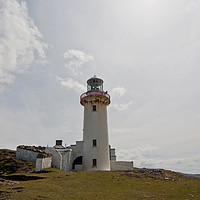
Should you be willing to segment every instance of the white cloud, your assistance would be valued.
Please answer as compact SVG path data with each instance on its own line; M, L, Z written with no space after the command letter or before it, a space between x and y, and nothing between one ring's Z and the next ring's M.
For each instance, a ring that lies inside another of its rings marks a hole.
M113 89L112 88L111 95L111 96L113 99L122 97L126 93L126 89L123 87L117 87ZM111 104L111 107L113 107L117 110L119 111L123 111L127 109L132 103L132 101L130 101L130 102L122 104L115 103Z
M118 87L114 88L111 92L112 98L118 98L122 97L125 93L126 91L124 87Z
M199 168L200 156L189 156L191 157L173 158L164 159L162 158L152 158L154 159L143 158L139 160L136 160L137 166L140 167L161 168L168 169L185 173L200 173Z
M44 58L45 56L45 51L46 45L40 41L41 35L31 18L28 15L26 4L23 0L21 4L14 0L0 0L0 60L0 84L8 84L13 83L15 78L14 73L20 73L24 72L37 57Z
M82 66L83 66L87 63L94 60L93 56L87 54L79 50L71 49L64 53L64 58L66 59L67 63L66 62L65 66L69 71L71 75L76 76L81 75L83 74L82 70Z
M134 162L134 166L136 167L143 168L143 167L148 168L160 168L167 169L175 171L177 171L185 173L199 173L199 168L200 156L181 157L175 158L167 158L159 157L161 158L151 157L152 153L157 151L158 149L155 147L148 144L142 146L130 149L116 149L116 154L118 159L121 160L131 160Z
M117 110L120 111L125 111L131 104L132 106L132 101L128 102L130 103L120 104L111 104L111 107L113 107Z
M130 149L120 149L116 151L117 153L118 158L121 160L121 159L132 160L138 160L143 158L143 156L149 154L151 152L156 150L157 148L148 144L144 145L143 145L139 147Z
M85 91L85 86L77 81L71 78L67 78L66 80L62 78L57 76L56 78L59 83L60 84L64 87L69 90L73 90L78 93L80 94L81 93Z

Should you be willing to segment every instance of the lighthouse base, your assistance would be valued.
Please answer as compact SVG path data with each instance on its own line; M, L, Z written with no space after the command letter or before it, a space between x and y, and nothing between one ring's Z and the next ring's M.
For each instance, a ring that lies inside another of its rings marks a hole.
M92 170L87 170L82 162L83 156L83 141L77 141L75 145L73 145L66 147L62 146L62 142L60 145L56 145L53 147L37 147L44 150L40 150L43 154L48 153L48 155L52 159L50 163L50 164L42 166L41 170L47 167L51 167L66 171L115 171L124 170L128 171L133 170L133 163L131 160L130 162L126 161L116 161L115 149L109 147L110 157L109 155L110 161L110 167L109 169L101 170L97 168L93 168ZM16 154L21 156L17 156L18 159L26 161L31 161L36 162L36 158L35 160L31 160L32 157L27 157L27 155L31 154L38 154L35 149L38 149L35 147L31 148L30 146L23 146L23 148L21 151L21 148L17 147L17 152ZM20 152L22 151L23 150L23 153ZM49 157L45 158L45 159L49 158Z

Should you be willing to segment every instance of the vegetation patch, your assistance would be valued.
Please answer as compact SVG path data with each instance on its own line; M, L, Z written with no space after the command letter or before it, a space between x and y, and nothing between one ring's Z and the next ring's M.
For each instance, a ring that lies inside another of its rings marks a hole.
M16 156L16 151L5 149L0 149L0 174L7 174L27 172L33 172L35 168L35 163L31 162L23 161L16 159L15 154Z

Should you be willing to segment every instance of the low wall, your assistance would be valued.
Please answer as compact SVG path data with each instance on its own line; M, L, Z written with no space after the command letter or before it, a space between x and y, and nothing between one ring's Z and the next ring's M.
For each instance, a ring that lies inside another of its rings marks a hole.
M112 161L110 162L111 170L111 171L126 170L126 171L133 170L133 162L131 161L132 162L124 161Z
M17 149L16 154L16 158L20 160L34 162L36 162L37 158L37 155L40 153L29 150L18 148Z

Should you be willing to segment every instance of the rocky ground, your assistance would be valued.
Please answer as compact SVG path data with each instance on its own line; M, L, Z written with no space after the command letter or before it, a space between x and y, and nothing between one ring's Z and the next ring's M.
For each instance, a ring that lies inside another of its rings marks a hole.
M15 181L3 179L4 178L0 177L0 188L8 186L12 186L19 183L19 181ZM9 198L11 194L11 192L9 191L4 191L0 189L0 200L5 200L9 199Z
M175 181L179 180L179 178L176 173L169 171L168 171L161 169L134 169L136 170L126 172L122 172L122 175L125 175L129 177L136 178L147 178L157 180L171 181Z

